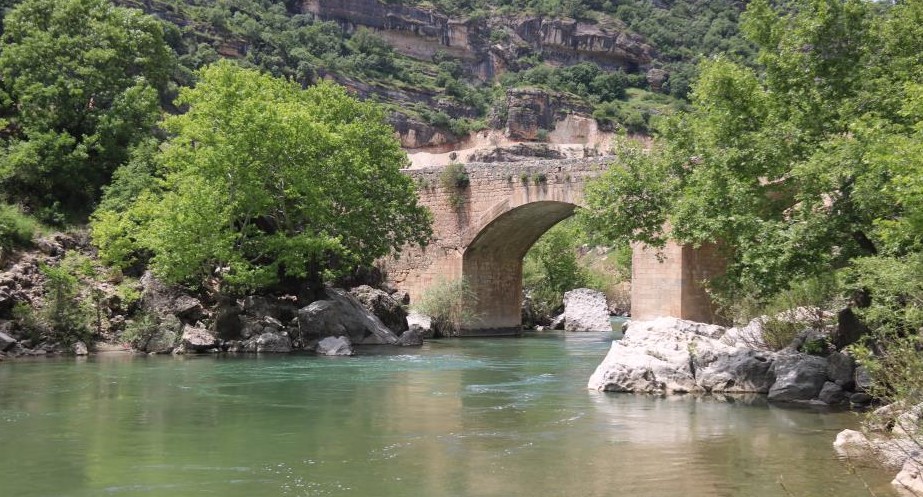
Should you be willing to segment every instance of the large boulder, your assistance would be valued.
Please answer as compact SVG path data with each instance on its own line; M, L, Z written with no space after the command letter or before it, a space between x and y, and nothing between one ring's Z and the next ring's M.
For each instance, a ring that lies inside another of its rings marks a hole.
M365 308L380 319L390 330L399 335L404 332L409 328L407 320L408 314L404 307L387 292L372 287L368 285L361 285L350 290L349 293L355 297Z
M181 344L184 350L190 352L205 352L215 348L219 345L218 344L215 336L205 329L191 326L185 326L181 338Z
M139 281L142 287L141 298L141 306L143 310L156 316L162 318L166 316L174 316L187 323L194 323L206 316L204 308L199 300L172 287L166 285L155 277L151 272L147 270Z
M369 311L353 296L344 290L335 288L326 289L327 299L316 301L298 311L298 326L301 339L307 341L332 336L348 335L353 344L395 344L398 338L395 333L386 327L379 318Z
M660 393L674 393L716 391L761 391L769 380L758 377L759 372L769 369L756 356L720 341L725 332L723 327L670 318L660 318L655 320L630 322L622 339L614 341L607 356L590 378L588 387L597 390L621 392ZM741 378L731 376L734 371L745 371ZM765 362L771 361L768 355ZM735 357L738 353L744 357Z
M420 327L415 325L401 335L396 343L399 346L422 346L424 342L424 332Z
M431 317L412 310L408 315L408 321L409 329L416 329L420 332L424 338L432 338L435 333L435 326Z
M315 352L320 355L333 356L351 356L355 354L348 336L342 336L336 337L332 336L328 336L318 342L315 348Z
M266 353L287 353L292 351L292 341L288 334L284 332L266 332L253 339L255 346L255 352Z
M0 331L0 352L4 352L12 348L17 342L13 337L4 332Z
M774 371L776 380L769 391L768 397L770 401L784 402L807 401L817 398L827 380L827 359L802 353L786 353L777 355L774 365Z
M708 351L692 351L696 357L693 363L697 367L696 376L696 383L707 392L748 393L767 393L776 379L772 369L774 354L764 351L739 347L728 349L716 347Z
M565 331L612 331L605 294L591 289L582 288L565 292L564 301Z
M855 360L850 356L842 352L834 352L827 357L827 375L828 379L843 388L848 390L853 388L855 384L854 376L856 365Z

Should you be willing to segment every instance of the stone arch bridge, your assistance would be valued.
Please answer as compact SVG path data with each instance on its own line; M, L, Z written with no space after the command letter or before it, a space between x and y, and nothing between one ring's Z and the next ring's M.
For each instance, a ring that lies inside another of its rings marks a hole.
M593 158L465 165L469 183L464 188L442 185L443 166L403 171L417 183L421 203L429 207L434 215L434 239L426 249L406 249L399 257L385 261L384 268L391 284L409 293L413 302L417 302L430 287L438 282L465 278L477 298L475 318L463 324L462 335L518 334L521 330L522 260L529 248L551 227L572 215L583 202L584 187L587 181L600 175L614 158ZM634 247L632 275L632 315L637 318L671 316L708 322L713 320L712 308L700 282L721 269L720 260L711 248L694 249L671 244L660 255L641 247Z

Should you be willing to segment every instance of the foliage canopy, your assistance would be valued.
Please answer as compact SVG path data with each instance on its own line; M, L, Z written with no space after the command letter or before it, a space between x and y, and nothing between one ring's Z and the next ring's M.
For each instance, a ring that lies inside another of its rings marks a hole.
M161 22L136 10L114 7L107 0L24 0L5 16L0 57L0 122L3 148L0 152L0 187L8 201L20 202L48 220L61 221L63 214L88 213L116 167L126 160L132 147L145 137L151 135L160 113L159 100L166 95L174 59L165 42Z
M168 118L163 125L173 134L156 157L162 178L124 213L103 209L95 215L94 236L103 257L116 264L130 264L134 255L150 253L153 269L168 281L200 283L217 274L222 281L235 288L268 287L287 280L319 277L323 267L335 271L369 263L408 243L425 244L430 236L430 212L417 204L413 182L399 171L406 159L376 105L357 101L340 87L325 82L303 91L299 85L223 61L201 69L197 87L182 90L177 103L190 109L185 114Z

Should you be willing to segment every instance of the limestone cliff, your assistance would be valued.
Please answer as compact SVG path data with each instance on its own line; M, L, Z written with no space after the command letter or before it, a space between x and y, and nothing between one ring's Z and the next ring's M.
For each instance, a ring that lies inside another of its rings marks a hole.
M587 60L609 69L622 68L632 72L647 69L657 52L639 36L618 23L594 24L568 19L551 19L540 17L519 17L515 16L469 19L454 19L431 9L395 4L388 4L375 0L304 0L301 4L301 12L325 21L334 21L349 32L361 27L373 29L400 53L423 60L430 60L439 50L465 60L471 72L484 80L489 80L509 68L515 68L517 58L529 52L542 52L546 60L565 65ZM504 41L490 42L492 32L505 33Z

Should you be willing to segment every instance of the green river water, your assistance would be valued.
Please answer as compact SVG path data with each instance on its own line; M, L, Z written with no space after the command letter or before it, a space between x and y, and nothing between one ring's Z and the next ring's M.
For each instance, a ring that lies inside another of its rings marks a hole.
M732 400L690 396L663 398L587 391L586 380L610 347L611 335L550 333L511 339L432 340L422 348L366 348L356 358L325 358L308 355L167 357L112 355L0 363L0 497L61 496L634 496L869 496L891 496L890 475L876 469L858 467L858 476L834 455L831 444L838 430L858 425L855 414L769 407L761 397Z

